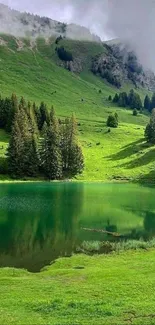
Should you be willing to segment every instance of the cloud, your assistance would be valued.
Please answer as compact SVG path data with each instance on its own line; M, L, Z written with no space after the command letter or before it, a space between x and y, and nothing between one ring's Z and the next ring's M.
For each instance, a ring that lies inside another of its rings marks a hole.
M1 2L7 5L12 8L22 11L25 11L38 14L41 16L47 16L55 20L70 23L74 23L79 24L88 28L94 33L98 34L102 39L107 38L105 34L105 30L103 27L105 21L106 23L106 17L104 9L105 5L104 1L100 0L52 0L2 0Z
M71 22L85 26L100 36L103 40L105 39L117 37L131 45L138 55L141 62L155 71L155 62L154 58L155 46L155 0L21 0L2 0L2 2L21 11L29 11L41 15L50 17L53 19L71 23Z

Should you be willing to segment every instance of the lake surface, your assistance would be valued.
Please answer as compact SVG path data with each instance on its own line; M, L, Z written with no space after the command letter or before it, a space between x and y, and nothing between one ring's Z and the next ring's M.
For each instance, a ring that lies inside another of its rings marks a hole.
M111 231L116 231L126 238L150 238L155 235L155 188L129 184L71 183L22 183L18 184L0 184L0 267L11 266L25 268L31 271L37 272L43 267L60 256L70 256L83 241L100 240L114 240L114 237L103 234L86 231L81 228L104 229Z

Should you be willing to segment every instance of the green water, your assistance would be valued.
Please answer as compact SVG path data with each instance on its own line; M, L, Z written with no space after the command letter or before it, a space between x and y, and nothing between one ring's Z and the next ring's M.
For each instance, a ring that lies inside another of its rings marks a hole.
M58 183L22 183L20 184L0 184L0 266L11 266L25 268L31 271L38 271L43 267L60 256L70 256L80 244L83 240L115 240L112 236L86 231L81 228L105 229L111 231L116 231L121 234L124 238L149 238L155 235L155 188L128 184Z

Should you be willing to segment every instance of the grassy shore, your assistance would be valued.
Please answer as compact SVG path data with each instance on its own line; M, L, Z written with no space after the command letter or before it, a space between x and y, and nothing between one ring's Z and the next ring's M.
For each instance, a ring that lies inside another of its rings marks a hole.
M33 274L29 273L25 270L9 269L10 268L0 269L0 297L1 303L0 324L13 324L28 325L34 324L71 325L75 324L86 325L124 325L128 324L141 325L148 325L155 324L155 294L154 290L155 276L155 264L154 262L155 250L129 251L118 254L106 255L89 257L85 255L77 255L70 258L59 259L52 265L46 268L41 272L37 274Z

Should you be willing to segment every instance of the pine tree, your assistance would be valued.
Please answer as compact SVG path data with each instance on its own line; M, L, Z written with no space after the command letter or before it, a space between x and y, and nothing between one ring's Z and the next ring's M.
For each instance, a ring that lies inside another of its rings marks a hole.
M137 110L141 110L142 108L142 102L140 97L139 94L135 93L133 104L131 108L134 108L132 109L136 108Z
M39 134L38 129L33 111L32 106L31 108L31 104L29 101L25 111L20 105L20 113L22 114L23 132L22 130L23 140L23 154L22 152L23 169L24 175L29 176L36 176L38 172L39 164L38 142L38 138Z
M152 112L151 116L150 121L147 126L145 130L145 137L147 141L148 142L152 144L155 144L155 109L153 109Z
M69 169L69 173L73 176L77 175L78 174L82 173L82 172L84 168L84 159L81 147L77 144L79 143L75 143L75 144L71 146L69 153Z
M17 110L12 128L12 131L9 144L7 155L8 157L8 169L10 174L15 177L19 177L22 176L23 171L22 166L22 157L23 145L22 136L19 125L18 124L18 118L19 110Z
M119 97L118 104L120 107L124 107L128 106L128 97L126 92L121 92L123 93L120 93Z
M151 101L148 95L146 95L144 101L144 108L149 111L150 111L151 107Z
M44 130L44 139L42 145L41 154L41 158L43 171L46 177L50 180L60 179L62 176L62 159L60 147L60 141L58 123L56 118L55 115L54 108L50 114L50 118L51 120L48 126L46 122L45 121Z
M19 177L28 176L36 176L38 169L39 162L38 153L37 139L36 134L34 128L32 128L33 124L31 120L31 113L28 118L26 111L28 111L22 101L16 111L13 126L8 153L9 170L12 175L21 176Z
M151 107L150 108L151 110L155 108L155 92L154 92L151 99Z
M131 89L129 93L128 99L128 103L129 107L134 108L135 108L133 103L134 101L134 97L135 93L133 89Z
M9 118L12 106L11 101L11 99L7 97L4 99L6 100L0 99L0 127L5 128L8 132L7 127L9 121Z
M37 107L35 101L32 106L32 110L35 117L35 119L37 124L37 128L39 131L40 122L41 118L41 114L39 108Z
M40 113L39 129L41 131L45 122L46 122L47 125L51 124L49 123L50 121L49 113L47 107L44 102L41 102L39 109Z
M133 112L133 116L137 116L138 114L138 112L136 108L134 108Z
M39 161L38 144L37 139L35 135L34 134L30 134L28 138L26 139L24 143L24 147L25 155L23 156L24 164L24 175L32 177L36 176L38 174L39 166Z
M77 123L75 118L73 114L71 120L67 119L65 120L65 124L63 127L61 145L62 151L63 165L63 169L65 173L72 175L72 176L82 172L82 171L84 167L84 159L80 145L78 144L77 137Z
M113 103L118 103L119 99L119 95L116 93L113 99Z

